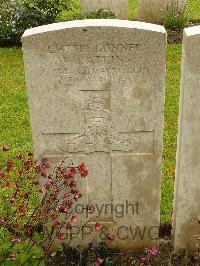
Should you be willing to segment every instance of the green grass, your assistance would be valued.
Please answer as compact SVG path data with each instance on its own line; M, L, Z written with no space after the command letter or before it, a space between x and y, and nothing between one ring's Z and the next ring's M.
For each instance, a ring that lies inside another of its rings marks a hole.
M128 3L128 11L129 9L128 14L129 21L130 20L137 20L137 1L133 0L129 0Z
M166 83L165 116L164 144L163 163L163 174L162 191L161 214L161 219L162 223L169 223L171 220L173 199L173 195L175 172L176 143L178 122L179 95L180 79L180 75L181 49L181 45L177 44L168 45L167 52L167 70Z
M187 0L187 10L189 17L190 20L199 20L200 22L200 0Z
M30 129L28 108L27 99L25 88L24 73L22 59L22 54L21 49L0 49L0 123L1 127L0 136L0 145L4 143L8 143L12 145L13 152L24 151L31 149L31 133Z
M0 114L1 112L0 119L1 128L0 135L0 146L4 143L10 143L15 153L19 151L27 151L32 148L31 135L26 91L25 86L23 64L21 49L16 49L0 49ZM165 124L163 166L162 198L161 213L161 219L162 223L170 223L172 211L173 191L175 165L176 143L178 109L179 90L181 46L179 45L168 45L167 56L167 72L166 93Z

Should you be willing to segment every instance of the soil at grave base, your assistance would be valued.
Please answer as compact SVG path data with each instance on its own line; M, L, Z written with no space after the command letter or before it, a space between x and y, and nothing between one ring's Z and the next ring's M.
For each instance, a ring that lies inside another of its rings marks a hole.
M183 37L183 31L175 30L170 30L168 31L167 32L167 40L168 44L175 44L182 43ZM200 25L200 20L195 20L197 21L192 21L189 26L190 27Z
M172 31L168 31L167 34L167 43L170 44L177 44L182 43L183 37L183 32L178 31L174 30Z
M139 258L141 254L128 254L130 255L115 254L111 256L112 258L113 263L111 264L112 263L105 264L107 263L100 264L103 266L111 265L116 266L146 266L144 265L153 266L157 266L155 265L162 266L199 266L200 264L200 258L189 256L184 252L182 252L178 254L174 254L172 248L171 240L169 239L161 239L160 244L159 253L156 257L152 258L150 262L146 263L146 264L139 262L139 259L136 259L134 263L133 261L133 257L135 258ZM89 263L78 264L77 262L73 261L69 261L67 260L67 256L62 254L58 254L54 257L48 257L46 260L46 265L49 266L68 266L72 265L81 266L94 266L98 265L94 262L95 263Z
M133 254L135 253L127 254L123 254L115 252L110 251L109 257L114 263L104 263L100 265L105 266L109 265L120 266L146 266L144 265L152 266L156 265L163 266L200 266L200 253L195 254L194 256L190 256L184 251L177 253L173 253L171 234L171 225L163 225L160 229L160 233L159 254L150 260L152 261L144 264L139 261L140 256L145 254ZM71 261L67 260L67 254L56 253L56 255L47 257L46 260L46 266L68 266L72 265L83 266L94 266L98 264L94 263L85 263L79 264L71 259Z

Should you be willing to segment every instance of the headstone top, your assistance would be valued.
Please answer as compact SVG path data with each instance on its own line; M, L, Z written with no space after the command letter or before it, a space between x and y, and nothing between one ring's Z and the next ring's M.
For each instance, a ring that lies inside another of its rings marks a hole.
M126 20L120 20L114 19L110 20L106 19L89 19L87 20L80 20L65 22L55 23L47 25L37 27L26 30L22 37L23 38L30 36L47 32L62 30L70 28L91 27L112 27L136 29L153 31L163 33L165 34L166 32L163 26L152 24L151 23L139 22L134 21L134 22Z
M160 24L165 17L169 15L181 14L185 12L184 11L186 6L186 0L138 0L138 20L152 23L156 23Z
M184 29L184 33L186 34L186 36L190 37L188 36L199 35L200 33L200 26L194 26L192 27L191 27Z
M86 14L89 12L99 12L100 10L109 11L113 13L116 18L121 19L127 19L128 15L128 0L80 0L80 13L82 14Z

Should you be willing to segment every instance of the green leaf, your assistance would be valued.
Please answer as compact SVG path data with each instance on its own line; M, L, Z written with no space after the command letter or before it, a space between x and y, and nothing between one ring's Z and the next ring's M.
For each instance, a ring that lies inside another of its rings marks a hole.
M33 238L33 240L37 243L35 244L40 244L42 240L42 238L40 234L36 232L35 231Z
M29 7L32 8L34 7L34 3L29 3Z
M17 266L16 262L11 260L5 260L7 261L3 262L2 266Z
M46 265L44 261L42 261L37 265L40 266L45 266Z
M29 255L26 253L19 253L21 254L17 254L16 257L16 262L18 262L18 265L24 265L25 262L29 259Z
M30 251L31 256L35 257L36 258L42 258L44 256L44 252L42 248L34 246L33 246Z
M3 255L7 254L7 252L9 252L11 248L12 244L10 243L4 242L6 243L1 244L0 247L0 254Z

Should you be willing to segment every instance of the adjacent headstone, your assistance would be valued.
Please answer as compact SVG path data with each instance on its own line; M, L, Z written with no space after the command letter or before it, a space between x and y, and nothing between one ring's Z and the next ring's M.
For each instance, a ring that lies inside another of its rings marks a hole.
M177 156L176 176L175 189L174 210L173 229L175 236L175 249L177 250L183 248L196 249L199 242L198 238L200 231L200 161L199 163L200 154L200 104L200 48L199 44L200 40L200 26L184 29L183 49L182 70L180 105L179 126Z
M163 27L145 23L115 20L84 20L49 25L31 29L26 31L22 38L27 82L33 140L36 155L40 158L45 156L49 158L53 164L57 163L67 156L75 163L85 162L89 170L89 176L86 182L82 182L83 204L92 203L95 207L95 212L90 215L91 224L97 221L106 227L107 232L116 235L112 245L123 249L142 249L156 244L158 236L160 211L160 197L163 127L166 34ZM105 234L92 234L84 235L83 240L79 239L78 243L86 243L90 240L99 241L105 240ZM88 219L84 213L81 219L84 224Z
M165 16L171 14L184 13L186 5L186 0L138 0L138 20L141 21L153 23L160 23Z
M123 19L127 19L128 17L128 0L80 0L80 5L81 13L83 14L94 11L103 10L108 10L112 12L116 17L116 18Z

